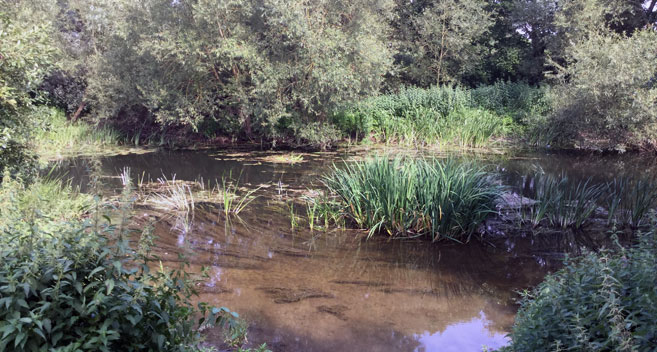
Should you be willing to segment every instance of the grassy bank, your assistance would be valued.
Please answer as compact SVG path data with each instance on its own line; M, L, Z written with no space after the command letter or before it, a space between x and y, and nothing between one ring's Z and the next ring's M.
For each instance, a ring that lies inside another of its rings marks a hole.
M344 108L333 116L333 121L345 134L357 139L373 138L379 142L421 146L429 146L439 144L450 144L462 147L485 147L502 138L524 133L527 125L541 116L548 110L542 89L522 84L500 83L494 85L473 89L443 86L426 89L416 88L402 89L399 93L375 97Z
M59 159L66 157L101 155L144 151L139 148L132 148L123 143L124 138L116 131L107 127L91 125L84 121L70 122L61 110L53 108L41 107L35 113L39 114L39 120L42 126L34 132L32 146L40 158L48 160Z

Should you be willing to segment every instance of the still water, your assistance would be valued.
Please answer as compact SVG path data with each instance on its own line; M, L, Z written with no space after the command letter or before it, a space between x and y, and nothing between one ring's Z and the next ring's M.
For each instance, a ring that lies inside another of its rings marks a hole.
M321 176L335 163L362 157L365 152L303 154L303 161L295 164L277 163L273 153L197 151L193 152L165 152L100 158L102 174L107 176L108 192L115 191L119 181L114 178L123 168L130 167L134 178L174 177L179 180L221 180L222 176L240 177L240 185L247 188L260 187L257 199L236 218L226 219L217 205L198 203L192 220L186 228L174 214L139 208L137 218L144 223L156 220L156 253L170 266L177 265L179 253L186 254L193 272L208 266L210 277L199 285L200 300L236 311L249 322L249 345L254 346L266 342L272 351L481 351L484 346L493 349L504 346L517 309L518 291L535 285L549 272L557 269L561 260L551 239L534 239L518 236L496 238L462 244L446 242L432 243L422 240L389 240L382 235L365 241L364 232L353 230L309 231L302 221L292 229L289 207L292 201L321 187ZM499 174L503 182L519 193L526 188L535 172L566 173L574 180L592 179L601 182L623 175L633 177L655 174L656 162L646 157L604 157L593 155L519 154L515 156L467 155L459 158L477 159ZM82 158L63 162L60 169L82 186L88 181L88 162ZM222 336L215 331L207 331L207 343L220 343ZM297 203L296 212L302 215L304 205Z

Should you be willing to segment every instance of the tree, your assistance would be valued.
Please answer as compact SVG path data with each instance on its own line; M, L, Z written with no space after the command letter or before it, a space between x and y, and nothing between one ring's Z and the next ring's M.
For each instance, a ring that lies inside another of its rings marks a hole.
M566 54L567 66L558 66L558 73L556 77L559 81L556 115L563 125L563 130L572 132L566 137L587 148L623 150L639 146L657 149L657 65L657 32L650 29L635 32L630 38L614 32L594 32L589 34L587 38L568 48Z
M48 71L53 66L57 52L50 39L51 24L46 13L41 11L37 6L41 4L37 2L1 0L0 4L2 9L0 13L0 169L8 168L15 172L22 170L28 172L27 164L31 164L34 160L26 149L30 133L35 127L38 121L33 116L32 112L35 102L40 98L37 89L43 78Z
M397 0L396 5L395 33L394 38L398 43L397 61L402 81L425 86L450 82L458 82L467 74L473 71L482 55L481 39L487 34L492 24L491 13L486 10L486 3L482 0L465 1L453 0L434 1L430 0L411 1Z
M391 63L390 54L385 42L387 17L392 9L387 1L348 0L330 1L233 0L227 1L193 0L173 2L163 0L125 1L101 3L108 15L117 19L111 22L101 18L101 25L95 25L96 18L87 14L91 27L114 27L98 35L98 45L103 47L93 59L94 64L89 76L88 94L93 101L99 116L112 118L133 116L126 124L132 128L137 124L154 123L165 128L213 129L217 132L249 137L262 136L269 138L279 134L281 122L299 121L298 125L309 126L309 122L324 121L329 112L338 105L376 92ZM78 7L82 13L90 13L93 9L81 3Z

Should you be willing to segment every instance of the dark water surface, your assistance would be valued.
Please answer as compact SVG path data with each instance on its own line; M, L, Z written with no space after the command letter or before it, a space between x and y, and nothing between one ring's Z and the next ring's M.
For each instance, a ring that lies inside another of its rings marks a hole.
M266 342L273 351L481 351L483 346L496 348L504 345L516 311L517 291L537 284L547 272L555 270L560 262L559 256L552 255L550 239L504 238L466 244L389 240L382 236L365 241L363 232L353 230L309 231L302 221L293 231L290 220L289 200L321 187L320 177L334 163L363 156L359 154L328 153L304 154L302 162L293 165L271 162L272 153L199 151L195 152L162 152L101 158L101 168L104 175L116 177L124 167L130 167L134 176L167 177L182 180L220 180L223 175L241 176L240 185L248 188L261 187L256 200L238 218L225 219L218 206L198 203L189 227L180 226L180 218L173 213L145 211L137 216L143 220L156 217L156 252L170 265L175 265L179 253L187 253L194 271L209 267L210 279L200 284L201 300L235 310L250 322L249 339L251 346ZM600 183L622 175L633 177L654 175L657 164L653 158L642 156L603 157L596 155L528 154L513 157L484 155L465 157L478 159L500 173L502 181L517 190L526 188L537 171L555 174L566 172L572 180L593 179ZM79 159L65 162L59 167L82 186L88 181L88 162ZM208 331L209 342L223 340L217 332ZM118 179L108 178L106 184L118 186Z

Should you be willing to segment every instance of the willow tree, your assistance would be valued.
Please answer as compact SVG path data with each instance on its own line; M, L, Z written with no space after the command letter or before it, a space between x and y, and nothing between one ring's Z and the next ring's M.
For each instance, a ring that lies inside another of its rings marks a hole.
M646 147L657 150L657 60L657 31L651 21L652 11L649 7L645 8L637 1L603 0L583 0L564 3L555 19L557 32L563 47L560 62L553 61L556 71L557 87L556 113L569 139L588 148L625 150L629 148Z
M458 81L466 74L472 71L477 65L482 53L481 39L485 37L493 23L491 13L486 10L486 2L482 0L463 1L457 0L420 0L414 1L396 0L396 18L393 23L398 48L397 61L400 66L400 74L406 82L425 86Z
M0 0L0 174L5 167L13 171L29 172L27 167L33 159L27 151L27 144L31 133L38 125L39 120L33 114L35 103L39 98L38 88L43 78L54 64L57 52L48 34L53 30L46 9L40 9L41 2Z
M105 1L96 0L96 8L106 6L102 16L85 16L91 29L95 27L93 22L111 13L117 20L101 22L109 27L98 37L100 49L93 59L94 65L89 77L89 95L101 117L121 118L131 127L150 118L161 126L213 129L222 133L268 136L274 136L282 119L287 118L305 126L326 119L327 114L338 104L376 92L391 63L391 55L385 41L387 36L386 27L392 6L386 1L351 0L295 1L267 0L185 0ZM94 10L82 2L78 5L81 12L89 12Z

